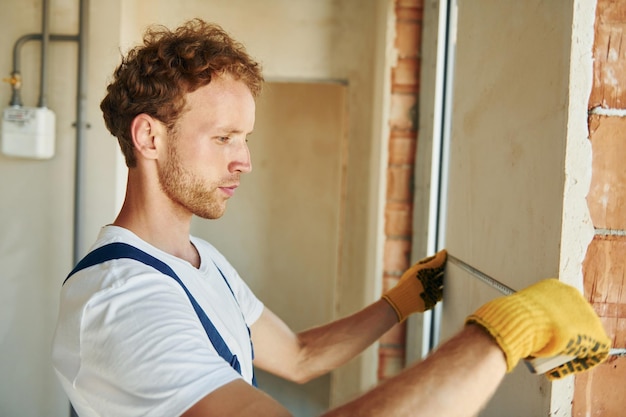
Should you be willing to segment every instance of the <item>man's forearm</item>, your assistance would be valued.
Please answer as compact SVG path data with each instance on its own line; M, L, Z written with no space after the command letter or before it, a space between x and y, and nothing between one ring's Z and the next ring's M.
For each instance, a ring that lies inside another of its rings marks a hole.
M355 357L377 340L397 323L396 315L392 308L383 300L379 300L356 313L323 326L307 330L298 335L303 344L305 360L303 364L305 369L311 369L312 378L337 368Z
M283 321L266 308L260 318L251 327L253 341L255 352L255 366L269 372L295 382L303 383L339 367L360 353L378 339L397 322L396 314L388 303L381 299L354 314L327 324L306 330L297 334L293 333Z
M474 416L481 410L492 396L506 373L505 357L497 344L484 330L477 326L469 325L451 339L442 345L426 359L410 367L398 375L377 386L370 393L325 414L325 417L394 415L394 417L425 416Z

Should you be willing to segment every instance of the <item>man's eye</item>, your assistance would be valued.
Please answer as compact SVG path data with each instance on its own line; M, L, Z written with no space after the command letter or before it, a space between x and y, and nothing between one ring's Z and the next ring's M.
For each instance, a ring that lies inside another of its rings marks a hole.
M228 137L218 137L218 141L225 143L229 141L231 139Z

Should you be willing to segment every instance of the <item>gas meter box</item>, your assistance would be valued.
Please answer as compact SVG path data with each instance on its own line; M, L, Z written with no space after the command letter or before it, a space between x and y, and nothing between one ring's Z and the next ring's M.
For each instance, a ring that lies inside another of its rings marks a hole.
M55 145L55 114L49 109L44 107L31 108L30 107L7 107L3 113L1 138L2 146L2 153L8 156L39 159L49 159L54 155Z

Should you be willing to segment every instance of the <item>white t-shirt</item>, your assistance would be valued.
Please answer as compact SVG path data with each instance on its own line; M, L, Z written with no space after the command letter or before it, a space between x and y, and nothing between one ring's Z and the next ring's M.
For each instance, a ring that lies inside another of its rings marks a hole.
M61 291L61 304L52 353L54 368L77 413L82 417L99 416L179 416L204 396L227 383L241 377L250 383L253 375L251 346L247 326L251 326L261 315L263 306L229 263L211 244L194 237L190 238L200 254L201 264L197 269L187 262L151 246L126 229L114 226L105 226L93 248L114 242L127 243L161 260L174 270L209 318L241 365L241 376L216 352L181 285L172 278L143 263L130 259L113 260L81 270L67 280ZM219 271L228 279L232 293Z

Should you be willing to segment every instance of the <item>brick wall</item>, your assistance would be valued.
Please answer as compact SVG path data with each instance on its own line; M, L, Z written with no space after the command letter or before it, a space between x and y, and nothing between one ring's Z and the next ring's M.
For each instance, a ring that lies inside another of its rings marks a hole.
M626 1L598 0L596 14L594 48L593 52L594 68L593 84L589 102L589 135L592 146L592 177L587 203L595 230L594 238L588 247L583 266L585 294L600 316L616 348L626 348L626 49L623 45L626 31ZM626 398L624 385L626 381L626 357L614 357L596 369L576 377L572 416L593 416L614 417L626 415Z
M387 186L385 212L385 231L383 291L394 286L401 275L410 265L412 230L413 192L413 178L417 137L417 103L419 92L420 51L423 14L423 0L395 0L396 34L395 46L397 53L397 63L392 70L389 151L389 157L387 169ZM405 366L406 324L402 323L396 326L380 339L378 378L382 380L394 375Z

